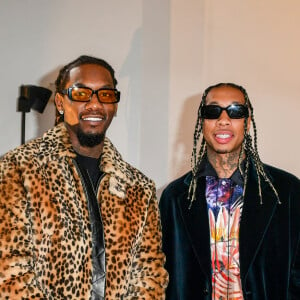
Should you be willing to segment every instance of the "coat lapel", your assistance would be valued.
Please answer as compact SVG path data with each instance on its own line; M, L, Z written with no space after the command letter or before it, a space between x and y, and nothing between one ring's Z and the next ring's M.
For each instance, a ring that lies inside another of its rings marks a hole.
M240 226L240 268L242 281L244 279L259 249L270 223L275 210L278 204L276 197L268 184L262 179L261 183L263 198L263 204L260 203L260 199L258 193L258 185L256 173L253 167L250 167L249 178L247 183L242 215ZM196 257L200 264L201 268L209 279L211 276L211 265L210 238L209 223L205 193L205 177L201 177L198 182L197 187L197 196L190 209L189 206L191 202L187 201L186 194L181 195L178 199L178 204L185 227Z
M263 202L261 205L258 190L258 185L256 173L253 167L250 167L249 179L246 186L246 190L240 226L240 268L242 281L247 275L247 273L254 259L257 254L265 235L277 205L278 205L276 197L266 182L265 182L263 178L261 182L263 198Z
M211 262L210 245L209 224L207 208L205 197L205 176L199 179L197 185L197 189L196 198L191 207L189 207L190 203L187 199L186 194L181 195L178 199L178 205L180 209L181 215L187 231L187 234L191 243L196 257L200 264L201 268L208 278L211 278Z

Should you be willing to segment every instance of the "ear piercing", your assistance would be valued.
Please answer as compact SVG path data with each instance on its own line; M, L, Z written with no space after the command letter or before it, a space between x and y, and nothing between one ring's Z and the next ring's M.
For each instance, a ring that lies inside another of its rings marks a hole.
M63 110L59 110L59 114L62 115L64 114L64 111Z

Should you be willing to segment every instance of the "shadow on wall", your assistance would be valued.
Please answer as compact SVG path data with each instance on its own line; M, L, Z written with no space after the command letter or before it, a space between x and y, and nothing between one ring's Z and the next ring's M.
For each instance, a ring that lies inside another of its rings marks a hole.
M120 73L120 78L128 77L129 79L128 94L126 106L126 111L125 115L126 121L126 126L128 129L128 139L131 143L128 143L128 161L137 163L139 156L140 135L141 125L142 103L143 100L142 89L143 80L142 77L142 60L141 56L142 48L142 29L138 28L135 33L132 40L130 50L121 68Z
M172 171L171 174L171 181L172 181L182 176L186 173L191 170L191 156L193 144L193 136L197 118L198 110L201 100L203 94L197 94L186 99L183 105L175 133L176 138L172 147L171 154L172 155L171 162ZM157 197L158 201L159 201L163 191L166 187L168 183L163 186L157 189Z
M35 136L39 137L43 135L48 129L53 127L55 123L55 114L56 110L54 101L55 93L55 81L59 72L59 71L62 66L58 67L52 71L46 74L40 79L38 84L43 87L50 89L52 92L52 94L43 113L41 114L35 112L36 119L37 125Z
M175 137L174 143L171 150L171 181L172 181L182 176L186 173L191 170L191 156L193 144L193 136L197 118L198 110L201 100L203 94L197 94L186 99L183 105L179 119L177 123L177 127L175 131ZM157 189L157 197L158 201L159 201L163 191L166 187L168 183L163 186Z
M129 84L128 89L129 96L127 104L126 118L128 137L128 154L129 161L139 168L148 176L155 180L156 184L159 185L165 182L167 178L168 164L168 119L169 85L170 78L169 71L169 62L170 26L169 18L170 10L170 5L169 1L152 0L154 1L143 0L143 5L142 26L136 30L132 40L130 50L121 68L120 77L128 77Z
M202 94L197 94L186 99L183 105L180 116L175 133L175 138L174 143L172 147L171 154L172 155L171 162L172 169L171 172L171 176L172 180L173 180L181 176L185 173L191 170L191 157L193 144L193 140L194 130L196 123L198 111L202 96Z

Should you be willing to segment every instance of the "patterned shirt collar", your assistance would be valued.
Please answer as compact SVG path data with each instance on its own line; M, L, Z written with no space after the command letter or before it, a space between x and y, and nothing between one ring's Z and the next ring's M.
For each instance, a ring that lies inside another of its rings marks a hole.
M202 160L199 167L198 173L198 177L201 177L212 176L216 178L218 178L218 176L215 170L207 158L207 156L204 156ZM239 170L239 168L237 168L234 172L230 178L233 182L234 183L240 186L243 186L243 177ZM244 160L241 165L242 170L246 169L245 168L245 160Z

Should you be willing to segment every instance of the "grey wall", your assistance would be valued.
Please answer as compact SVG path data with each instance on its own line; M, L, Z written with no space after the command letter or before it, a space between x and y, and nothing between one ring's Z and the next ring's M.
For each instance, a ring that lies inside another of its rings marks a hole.
M53 84L60 67L83 53L103 58L112 64L115 69L122 97L119 106L118 116L114 120L108 133L109 137L128 161L142 170L159 184L167 180L168 120L167 116L169 85L169 1L162 2L158 0L103 1L93 0L84 1L72 0L0 0L0 7L0 63L1 67L0 86L2 91L0 99L1 103L0 136L3 137L0 147L0 155L20 144L21 112L15 112L20 84L32 84L54 89ZM26 115L26 140L39 136L54 124L54 104L52 98L43 114L32 111Z
M53 89L53 83L61 66L82 54L94 55L105 59L114 66L122 95L117 117L109 130L108 135L126 159L156 181L159 191L168 182L189 170L192 141L197 109L203 91L207 86L222 81L230 81L243 85L247 90L254 106L259 138L259 150L264 161L300 176L300 161L298 151L300 145L298 120L300 112L299 86L300 50L299 30L300 26L300 2L296 0L244 0L126 0L0 0L0 70L1 106L0 131L1 140L0 155L20 144L21 114L15 111L20 84L37 84ZM32 111L26 115L26 140L40 135L54 124L54 106L52 98L43 114Z

